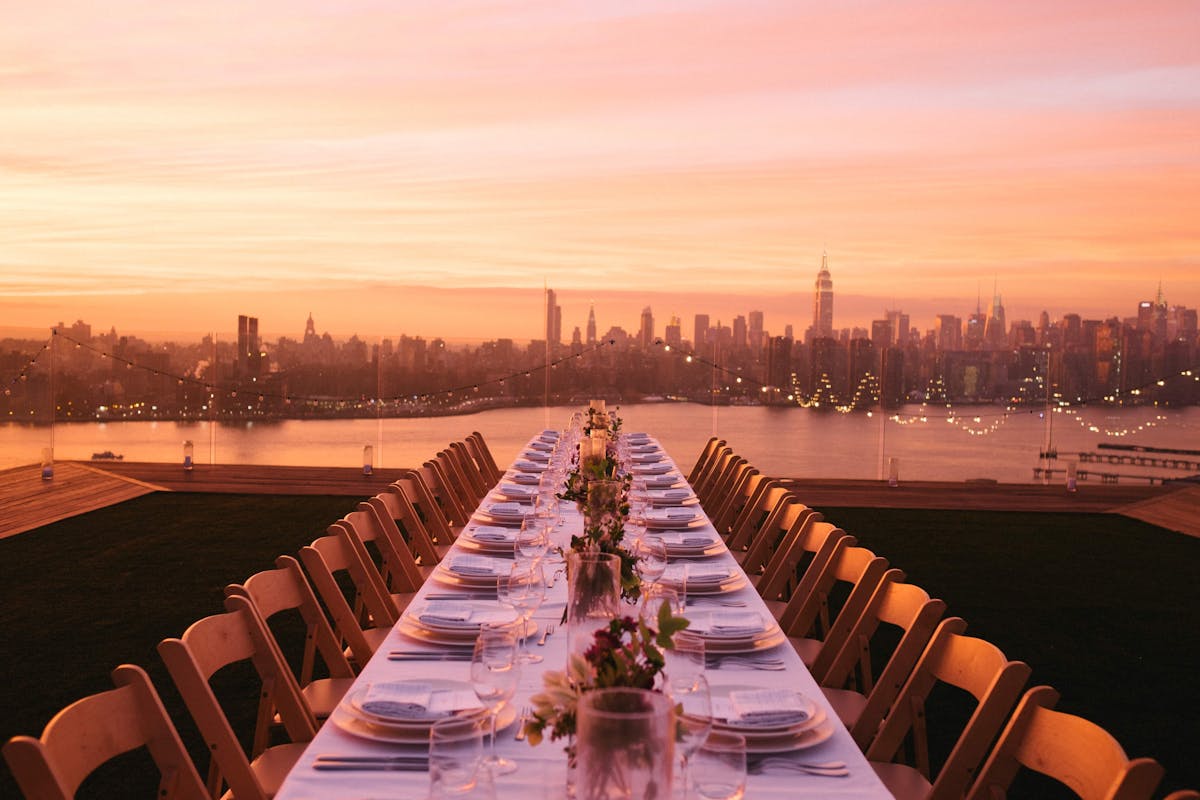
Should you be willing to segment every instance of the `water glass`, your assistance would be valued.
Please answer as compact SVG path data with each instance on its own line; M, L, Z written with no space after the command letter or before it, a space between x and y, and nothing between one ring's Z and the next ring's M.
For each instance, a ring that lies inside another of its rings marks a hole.
M483 755L483 741L484 723L483 718L452 717L436 721L430 729L430 741L429 760L431 798L462 797L475 790L481 774L487 771L479 769Z
M519 667L516 632L511 627L494 629L483 626L475 644L470 669L471 683L477 697L488 709L491 721L489 754L482 762L499 775L515 771L517 766L514 762L497 755L495 751L496 730L498 717L504 706L515 694L519 676Z
M639 612L641 618L649 626L657 630L658 626L657 621L662 604L666 602L674 616L683 616L684 608L677 591L673 588L660 584L648 584L641 588Z
M746 741L741 734L723 731L715 731L710 733L693 758L693 777L697 796L703 800L739 800L745 795L746 771Z
M676 719L676 749L682 760L684 793L686 798L690 780L689 776L692 756L705 741L713 727L711 696L709 685L703 674L683 677L667 676L667 692L679 710Z

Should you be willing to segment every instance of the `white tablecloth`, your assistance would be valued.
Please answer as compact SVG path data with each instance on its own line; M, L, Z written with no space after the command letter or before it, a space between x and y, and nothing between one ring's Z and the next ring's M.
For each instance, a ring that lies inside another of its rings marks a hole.
M810 797L883 798L890 797L843 726L836 723L836 717L797 654L786 643L771 652L787 662L785 671L764 671L729 665L708 670L710 684L793 688L822 704L837 728L830 739L802 752L807 761L845 761L851 776L835 778L788 774L749 775L746 798L787 798ZM324 724L277 794L278 800L354 800L426 797L429 773L394 771L320 771L313 769L314 757L323 754L350 755L386 755L396 752L396 746L360 738L331 723ZM519 763L517 772L496 777L497 800L535 800L564 797L566 761L561 742L545 741L537 747L515 740L516 725L498 734L497 751ZM435 678L469 682L469 661L389 661L387 655L390 650L436 650L435 646L411 639L394 628L355 683ZM512 704L517 710L528 704L528 698L542 688L542 671L564 668L568 636L561 625L542 647L530 642L532 650L544 656L543 663L522 665L522 677ZM549 591L543 605L534 618L540 626L559 623L566 600L566 580L560 577ZM555 544L568 545L572 531L581 531L582 518L564 503L564 524L557 529ZM747 601L746 610L771 615L753 588L749 587L721 597ZM426 594L454 591L431 578L412 602L421 603ZM711 525L697 530L713 533ZM721 557L734 561L728 553Z

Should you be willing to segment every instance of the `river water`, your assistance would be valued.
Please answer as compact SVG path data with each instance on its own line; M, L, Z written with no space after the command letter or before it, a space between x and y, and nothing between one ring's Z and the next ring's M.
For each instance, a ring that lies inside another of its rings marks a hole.
M895 457L901 480L957 480L988 478L1004 482L1029 482L1048 437L1061 456L1056 466L1063 469L1068 452L1094 451L1099 442L1200 449L1200 408L1087 408L1074 415L1052 413L1050 426L1040 411L1002 416L1003 410L991 406L957 411L967 415L947 423L945 409L930 410L927 421L919 421L920 407L902 409L903 423L882 416L766 407L712 407L683 403L627 405L620 410L627 431L647 431L658 438L686 471L710 435L717 434L764 473L787 477L877 479L886 475L884 464ZM364 445L372 445L375 467L416 466L448 443L476 430L483 433L499 463L509 463L535 430L564 427L573 407L492 410L469 415L419 419L295 420L237 425L165 422L110 422L64 423L53 426L0 425L0 468L39 462L43 447L53 446L56 459L87 460L96 452L111 451L131 461L182 462L184 440L194 441L195 462L362 467ZM1121 467L1121 473L1138 473L1134 467ZM1153 469L1153 474L1185 475Z

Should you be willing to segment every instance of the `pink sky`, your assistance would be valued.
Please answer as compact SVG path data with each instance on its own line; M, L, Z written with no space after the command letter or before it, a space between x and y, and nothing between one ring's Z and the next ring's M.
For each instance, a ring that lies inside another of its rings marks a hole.
M78 318L130 332L231 330L238 312L258 315L265 334L298 336L309 311L333 334L535 338L541 335L541 288L546 281L562 294L567 336L595 298L601 322L635 329L640 306L651 304L659 321L706 311L716 319L761 308L773 333L811 323L811 287L823 248L831 255L837 327L863 325L895 305L925 328L936 312L967 314L996 281L1012 319L1076 311L1091 316L1127 315L1162 282L1168 303L1200 304L1200 4L1186 2L786 2L698 0L670 2L349 2L285 0L156 3L47 0L8 17L0 35L0 326L38 328Z

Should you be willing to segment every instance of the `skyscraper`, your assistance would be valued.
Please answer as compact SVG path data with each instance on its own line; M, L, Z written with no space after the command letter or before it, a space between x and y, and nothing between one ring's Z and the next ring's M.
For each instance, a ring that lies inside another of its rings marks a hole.
M696 314L694 318L694 330L693 349L697 352L701 352L707 344L710 324L710 317L706 314Z
M641 316L641 327L639 333L639 343L643 349L648 349L654 344L654 320L651 308L648 306L643 309Z
M546 340L548 349L552 352L558 349L561 343L561 308L556 302L556 295L554 290L546 289Z
M764 339L764 316L762 311L753 310L748 313L749 335L749 346L755 354L756 358L760 355L765 344Z
M237 370L239 375L248 377L259 375L261 361L258 334L258 318L243 315L238 315L238 341Z
M999 293L994 291L993 301L986 325L984 337L989 348L996 349L1004 349L1007 345L1007 327L1004 308Z
M817 337L831 337L833 333L833 286L831 276L827 264L827 253L823 253L821 267L816 280L815 286L813 328L813 335Z
M597 341L597 335L596 322L593 303L589 308L589 312L586 327L586 344L593 347Z

